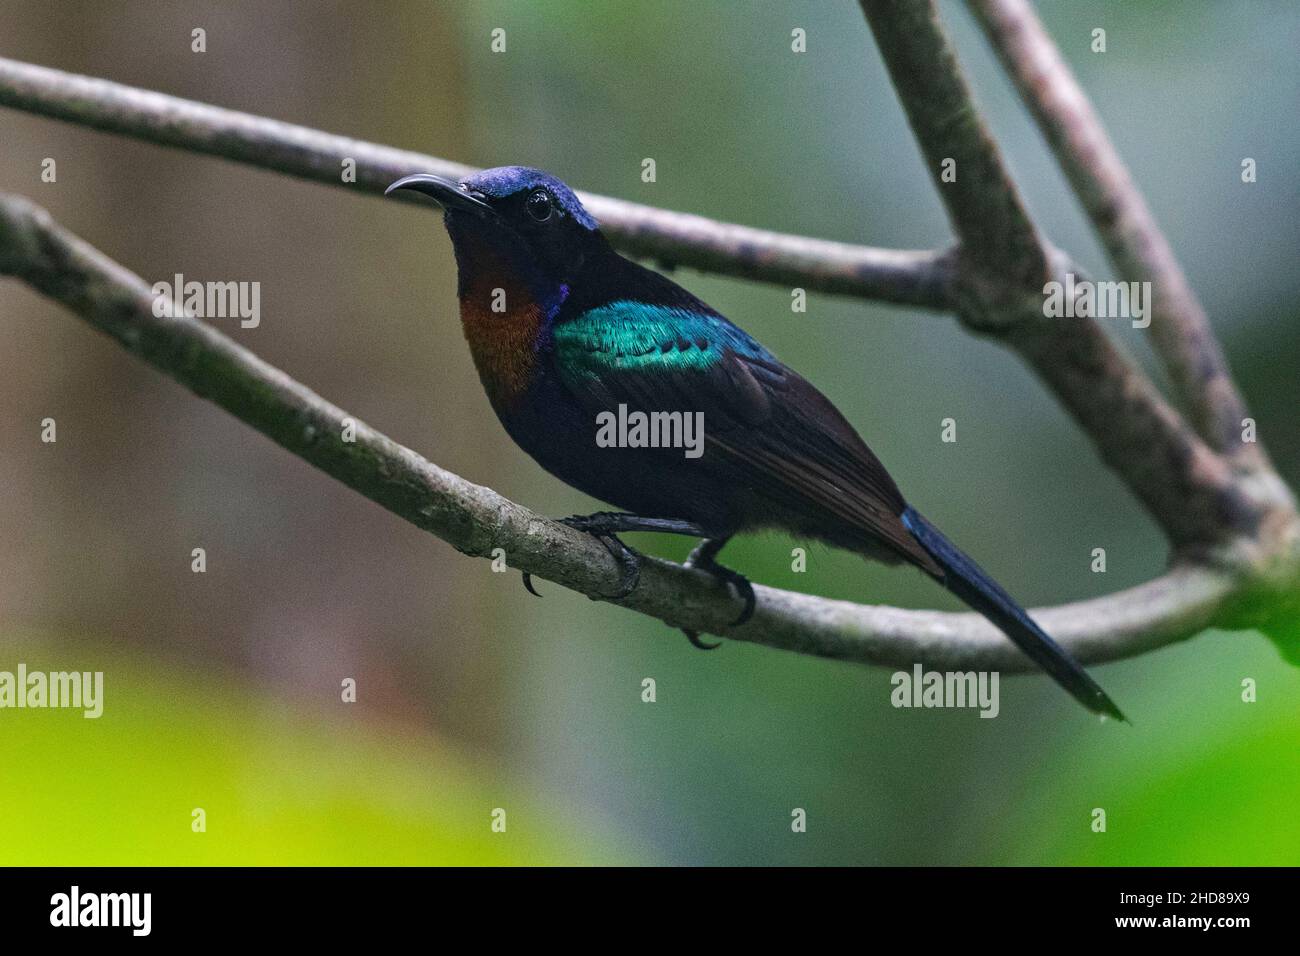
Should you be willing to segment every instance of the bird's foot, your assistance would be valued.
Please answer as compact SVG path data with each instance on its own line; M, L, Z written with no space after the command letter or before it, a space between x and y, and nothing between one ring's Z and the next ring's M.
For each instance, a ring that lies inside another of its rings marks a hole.
M722 642L709 643L702 640L698 631L682 628L682 632L693 646L701 650L709 651L719 648Z
M729 538L716 538L701 541L686 560L685 566L707 572L725 585L730 585L744 601L744 608L731 626L739 626L751 619L756 607L756 596L751 582L743 575L718 563L715 558ZM692 645L703 650L712 650L720 646L721 642L709 644L701 640L698 632L687 629L682 630Z
M596 537L619 563L624 572L618 590L605 598L614 601L627 597L635 588L639 580L641 556L618 538L617 533L632 531L649 531L705 537L690 554L684 566L705 571L726 585L730 585L744 602L743 609L731 626L740 626L751 618L757 606L753 585L742 574L718 564L716 557L731 536L707 538L705 530L695 523L683 520L646 517L620 512L598 512L589 515L564 518L560 522L574 529ZM719 646L702 641L697 631L683 629L690 642L699 649L712 650ZM523 572L524 587L533 595L540 596L533 587L530 574Z
M629 530L626 519L634 517L611 512L600 512L595 514L558 519L559 523L597 538L619 564L622 574L618 589L613 593L605 596L606 600L619 601L631 594L639 582L641 562L641 556L618 538L615 532L619 530ZM534 596L541 596L533 587L531 576L528 572L522 572L523 586Z

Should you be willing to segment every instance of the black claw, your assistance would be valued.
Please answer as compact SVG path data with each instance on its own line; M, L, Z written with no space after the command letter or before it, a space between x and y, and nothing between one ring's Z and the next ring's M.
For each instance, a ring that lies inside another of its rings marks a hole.
M716 555L726 543L726 538L703 540L691 553L686 561L685 566L703 570L725 584L732 586L744 603L741 613L730 626L738 626L747 622L754 614L756 607L756 596L751 582L742 574L717 563Z
M731 583L735 586L745 603L741 613L731 626L738 626L744 624L752 617L756 609L756 595L752 583L742 575L736 573Z
M687 629L682 629L683 633L685 634L692 645L698 649L707 651L716 649L721 646L721 641L712 644L702 641L698 632Z
M610 513L601 512L585 516L570 516L559 521L574 529L595 536L619 564L622 570L622 575L618 589L614 593L604 596L606 600L620 600L627 597L636 587L639 581L641 562L639 554L625 544L615 534L608 530L612 520L619 516Z
M638 584L641 570L641 560L639 554L626 546L617 536L611 535L599 536L600 540L619 563L622 569L622 575L618 591L607 597L611 600L621 600L631 594Z
M522 578L525 589L531 594L537 597L543 597L540 593L536 591L533 586L531 576L529 572L522 572Z

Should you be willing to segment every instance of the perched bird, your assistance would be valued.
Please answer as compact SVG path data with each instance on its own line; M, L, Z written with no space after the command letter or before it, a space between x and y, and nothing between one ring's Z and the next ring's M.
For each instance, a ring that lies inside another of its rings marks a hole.
M668 531L702 538L688 562L734 586L746 602L739 624L753 612L753 591L746 579L715 561L723 546L735 533L778 528L891 564L908 563L922 570L994 624L1089 710L1125 719L1104 691L997 583L908 504L879 460L829 400L744 331L670 279L618 255L569 186L537 169L512 166L486 170L456 182L421 173L397 180L386 191L415 190L442 205L458 268L458 296L464 333L491 405L513 440L545 469L573 487L624 510L564 519L571 526L598 536L624 565L622 597L636 585L637 556L615 536L626 531ZM693 459L674 447L604 447L597 440L601 421L619 411L703 413L703 453Z

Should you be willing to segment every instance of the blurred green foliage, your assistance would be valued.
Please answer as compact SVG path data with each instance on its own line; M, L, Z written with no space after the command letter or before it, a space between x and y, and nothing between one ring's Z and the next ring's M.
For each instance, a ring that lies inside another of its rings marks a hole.
M617 863L631 859L601 822L580 823L580 816L501 770L464 758L426 730L369 727L361 702L308 712L285 706L253 686L208 674L203 680L138 658L67 644L25 657L29 672L91 666L105 673L104 713L88 720L78 710L0 710L0 865L521 865ZM46 646L31 634L0 646ZM496 809L505 809L505 832L491 831ZM192 829L196 807L205 813L202 833Z

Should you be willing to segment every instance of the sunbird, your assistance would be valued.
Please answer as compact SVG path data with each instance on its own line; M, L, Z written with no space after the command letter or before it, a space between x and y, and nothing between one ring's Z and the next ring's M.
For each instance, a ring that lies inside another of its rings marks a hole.
M750 618L756 601L749 580L716 561L721 549L734 534L775 528L890 564L915 565L1003 631L1022 651L1088 709L1123 720L1124 716L1100 686L988 574L907 503L881 462L831 401L743 330L675 282L618 254L572 190L557 178L535 168L508 166L484 170L457 182L428 174L408 175L387 188L424 193L442 206L458 269L458 299L464 334L490 404L511 438L549 473L586 494L623 510L562 519L567 525L598 537L624 568L617 599L635 588L640 559L616 535L637 530L674 533L701 538L687 562L733 587L746 604L734 626ZM637 413L659 423L703 420L703 453L691 457L668 442L632 438L610 447L610 421L625 422ZM693 644L712 649L694 632L686 631Z

